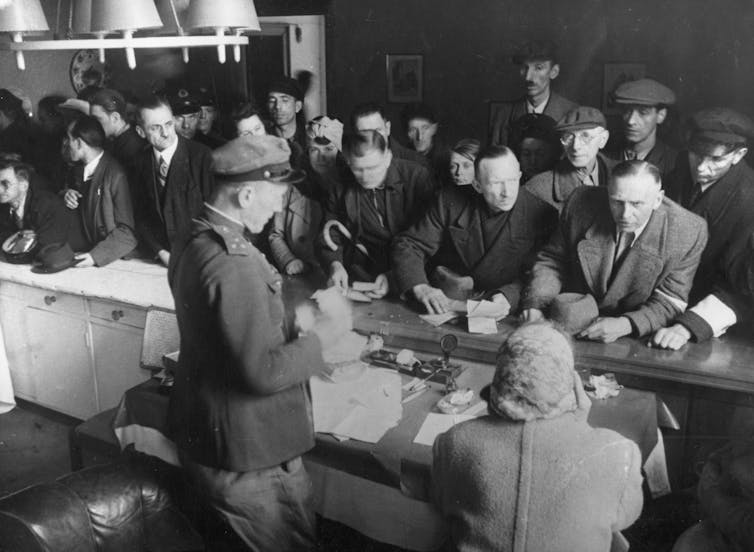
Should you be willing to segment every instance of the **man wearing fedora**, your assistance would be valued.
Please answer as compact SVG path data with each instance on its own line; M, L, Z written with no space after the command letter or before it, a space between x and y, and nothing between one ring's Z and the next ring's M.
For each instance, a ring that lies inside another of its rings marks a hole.
M396 237L393 243L391 253L397 290L403 297L410 293L431 313L442 313L448 309L448 298L462 300L481 293L495 301L508 304L509 310L517 310L524 269L529 268L534 253L549 237L557 222L557 212L553 207L520 188L521 171L517 159L509 148L502 146L489 146L481 151L475 161L477 177L472 185L477 193L472 195L452 187L443 190L430 209L420 221ZM464 277L471 279L466 287L457 285ZM453 278L439 277L443 273L457 276Z
M0 156L0 244L18 231L30 230L35 232L37 242L40 247L53 243L66 242L71 218L64 206L63 201L56 195L32 184L33 169L22 161L18 155L6 154Z
M657 332L652 341L653 345L665 348L678 349L691 339L697 342L722 335L728 328L743 320L752 319L752 302L745 297L748 285L736 276L737 266L746 255L748 237L754 232L754 173L744 158L748 151L748 140L754 136L754 123L747 116L727 108L711 108L695 113L691 119L691 133L688 151L681 157L676 169L667 179L666 194L689 210L705 219L709 230L709 241L703 253L690 295L690 309L678 317L674 324Z
M569 111L576 107L575 103L558 94L552 90L552 83L560 73L556 44L550 41L532 41L527 43L513 57L514 63L519 66L519 73L526 87L526 95L518 100L503 103L491 117L489 140L490 144L511 146L520 141L520 136L516 136L516 121L527 114L544 114L558 121Z
M192 218L199 214L213 187L214 179L211 169L211 151L204 145L177 135L173 113L167 101L156 96L143 100L138 110L137 132L151 145L139 155L135 172L133 191L137 230L140 239L148 254L153 255L168 267L171 248L188 236Z
M600 152L607 144L609 133L604 115L596 108L581 106L573 109L559 120L555 127L566 156L551 170L538 174L525 184L527 190L555 207L560 211L573 190L581 186L606 186L611 170L616 162L606 157Z
M234 543L212 542L216 550L311 550L314 546L314 514L311 508L311 486L300 456L315 445L307 380L325 369L321 351L341 338L348 329L348 317L321 316L306 335L299 335L285 322L281 277L249 240L251 234L260 232L273 214L281 209L288 185L304 176L289 169L290 150L285 140L271 136L242 136L213 151L217 185L191 228L187 244L172 256L169 276L181 337L181 352L168 410L168 433L178 446L181 462L200 496L233 529Z
M668 145L657 136L658 127L667 119L669 107L675 103L676 97L671 89L652 79L641 79L620 84L613 94L613 100L621 110L622 130L623 134L620 149L610 153L611 157L619 161L637 159L644 160L657 166L664 178L673 170L679 152Z
M605 342L629 335L640 337L651 333L664 326L685 310L694 276L707 240L706 224L702 218L691 213L664 197L659 169L644 161L624 161L615 168L607 187L581 187L575 190L564 206L559 225L549 242L540 252L532 271L532 277L523 294L522 307L524 320L539 320L560 292L588 293L594 296L602 316L577 335L583 338Z
M64 191L64 200L67 207L75 212L70 239L72 247L79 252L77 267L104 266L129 254L137 245L133 210L128 180L124 169L112 155L104 151L106 136L101 124L93 116L82 116L68 126L66 141L70 158L77 166L74 170L74 185Z

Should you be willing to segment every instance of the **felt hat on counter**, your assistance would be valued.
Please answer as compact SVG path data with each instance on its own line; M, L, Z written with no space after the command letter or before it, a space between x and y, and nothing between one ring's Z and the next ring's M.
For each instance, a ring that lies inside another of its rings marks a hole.
M32 262L38 249L38 239L35 231L26 229L16 232L9 236L2 244L2 250L6 261L13 264L26 264Z
M60 243L48 244L40 249L37 255L35 266L31 270L35 273L46 273L44 274L56 273L78 264L79 260L75 259L74 252L67 242Z
M429 277L429 281L430 285L439 289L450 299L465 301L474 296L474 281L472 277L468 276L462 276L443 266L437 266L432 272Z
M591 294L568 293L561 293L554 299L549 308L549 318L563 328L564 331L572 335L579 333L590 325L599 315L599 310L595 299Z

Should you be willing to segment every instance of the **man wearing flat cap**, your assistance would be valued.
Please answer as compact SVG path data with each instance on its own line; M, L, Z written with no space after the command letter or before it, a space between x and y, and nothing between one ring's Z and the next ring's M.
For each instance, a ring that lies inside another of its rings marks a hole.
M166 266L169 264L170 252L174 245L187 236L191 225L191 219L198 215L205 200L209 197L214 181L211 169L211 152L206 146L177 135L173 113L167 101L156 96L144 100L138 107L137 133L149 143L149 147L141 153L137 162L134 180L132 184L137 233L148 254L152 255Z
M634 160L621 162L614 170L607 186L577 188L566 202L561 214L560 223L549 242L539 253L533 268L531 280L522 295L523 318L527 320L540 319L560 292L590 294L596 299L601 317L579 333L577 337L609 343L623 336L641 337L652 333L685 311L694 276L707 239L706 225L703 219L664 197L659 169L644 161Z
M137 132L128 121L126 100L120 92L110 89L101 89L94 94L89 102L90 108L89 114L97 119L102 126L108 141L107 149L118 161L127 172L129 179L133 179L133 171L135 170L138 157L147 146L146 142Z
M179 135L188 140L193 140L197 132L197 128L201 111L201 106L197 97L185 88L181 88L168 94L168 99L173 114L176 131Z
M289 77L283 77L275 81L269 86L267 98L267 107L273 126L273 134L287 140L293 154L292 161L298 168L297 162L301 161L300 157L306 149L307 143L305 128L305 123L302 113L305 92L297 80Z
M668 114L668 108L675 103L676 98L672 90L652 79L640 79L633 81L625 82L618 86L613 95L614 102L621 109L623 140L619 150L611 153L611 157L619 161L636 159L645 160L658 167L664 178L675 166L678 151L665 143L657 135L658 126L664 122Z
M604 115L597 108L581 106L570 110L557 124L555 128L565 152L565 157L555 165L554 169L538 174L525 184L527 190L553 206L560 211L564 203L573 191L580 186L606 186L612 167L617 163L599 152L606 146L609 136Z
M502 103L490 117L489 144L511 146L521 139L515 135L514 123L524 115L534 113L547 115L558 122L567 112L576 107L575 103L554 92L551 88L552 81L559 75L560 69L556 47L551 41L533 41L524 45L513 57L514 63L519 66L519 73L526 87L526 95L514 101Z
M178 447L180 460L200 497L232 528L233 543L212 541L218 550L311 550L314 546L314 516L311 506L311 486L300 456L315 445L307 380L325 369L321 351L339 339L348 329L347 320L323 315L306 335L299 335L285 322L281 277L249 240L250 234L259 233L281 204L289 184L303 177L290 169L288 144L283 139L270 136L241 136L212 152L217 183L207 203L192 224L189 240L171 259L170 280L181 337L181 352L168 410L168 432Z
M744 159L748 151L748 142L754 135L754 123L747 116L727 108L709 108L694 114L690 120L691 132L688 151L681 155L676 168L666 180L666 192L668 196L707 221L709 232L709 241L701 259L689 300L690 309L678 317L673 325L658 332L653 339L653 345L674 349L678 349L689 340L702 341L722 334L731 326L750 317L749 302L739 295L745 291L733 276L736 259L745 253L746 237L754 231L754 173Z

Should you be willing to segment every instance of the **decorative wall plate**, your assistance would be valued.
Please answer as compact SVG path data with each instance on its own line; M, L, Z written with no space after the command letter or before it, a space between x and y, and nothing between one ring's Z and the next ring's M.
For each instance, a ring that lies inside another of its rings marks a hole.
M99 61L98 51L93 49L77 50L72 57L69 72L71 83L76 93L80 92L84 88L88 86L105 86L109 78L109 67Z

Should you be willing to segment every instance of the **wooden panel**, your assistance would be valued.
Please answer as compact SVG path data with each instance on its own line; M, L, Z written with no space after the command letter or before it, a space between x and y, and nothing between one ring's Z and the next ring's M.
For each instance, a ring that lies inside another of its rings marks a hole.
M139 362L141 350L142 332L137 329L113 323L100 323L92 320L91 327L94 349L94 357L96 376L96 382L99 400L99 411L105 410L117 406L124 392L128 389L148 379L152 373L139 367Z
M27 301L28 306L52 311L82 316L86 316L86 307L84 298L79 295L74 295L50 290L27 287L25 300Z
M7 357L11 375L12 383L15 395L28 400L36 400L36 384L32 367L31 352L26 339L27 332L26 313L26 303L11 296L5 296L5 286L0 289L0 324L2 328Z
M92 299L88 299L89 307L89 312L92 317L115 322L143 329L145 324L146 314L146 309L121 303Z
M97 412L97 406L91 357L88 345L88 325L86 321L63 314L27 307L27 340L31 351L32 365L36 382L37 400L40 404L85 420Z

